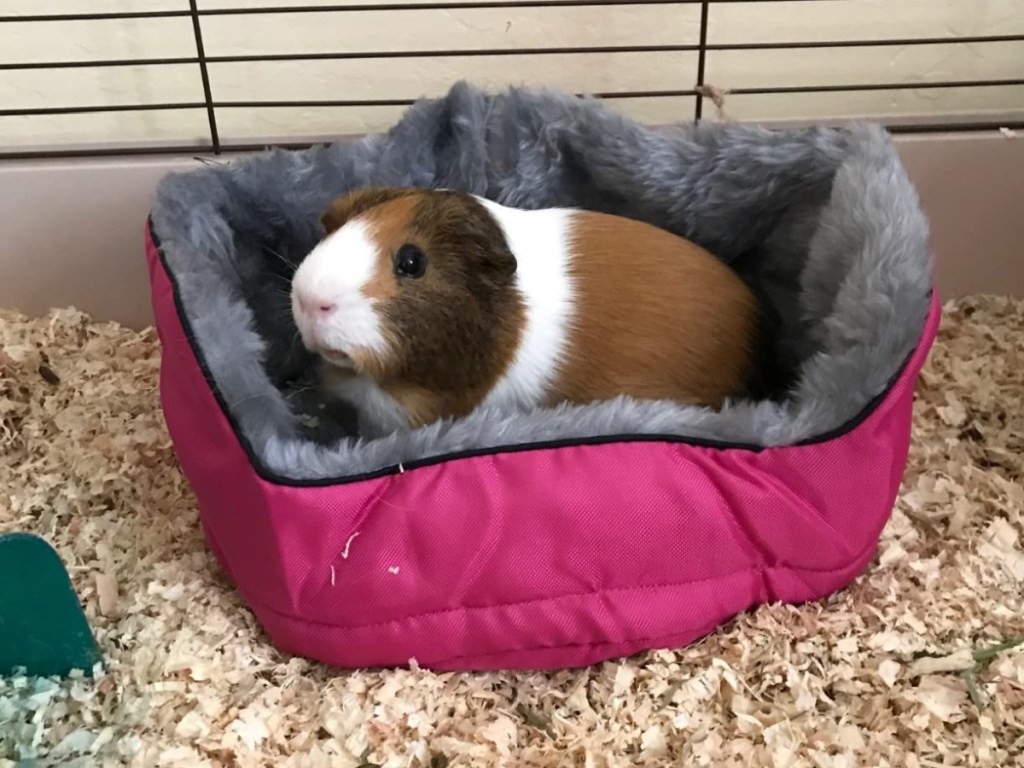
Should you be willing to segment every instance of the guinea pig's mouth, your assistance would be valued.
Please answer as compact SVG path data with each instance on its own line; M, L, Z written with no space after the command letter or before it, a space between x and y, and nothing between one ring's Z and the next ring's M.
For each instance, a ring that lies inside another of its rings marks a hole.
M332 365L343 368L352 368L354 365L352 358L346 353L339 350L324 348L320 348L318 351L321 357Z

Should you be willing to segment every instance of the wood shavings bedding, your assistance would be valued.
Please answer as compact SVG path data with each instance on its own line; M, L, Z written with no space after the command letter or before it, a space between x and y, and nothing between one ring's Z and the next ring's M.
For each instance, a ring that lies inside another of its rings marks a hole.
M686 649L656 652L586 670L551 674L434 674L417 669L343 674L276 653L205 550L190 491L178 471L158 406L158 347L153 331L137 334L66 309L36 320L0 311L0 531L25 530L45 536L65 560L107 660L97 677L57 681L18 677L0 681L0 768L36 757L38 765L283 767L569 765L593 767L687 765L849 768L856 766L1022 765L1024 739L1024 593L1024 302L975 296L946 306L943 329L920 382L911 452L902 494L869 572L824 604L763 607Z

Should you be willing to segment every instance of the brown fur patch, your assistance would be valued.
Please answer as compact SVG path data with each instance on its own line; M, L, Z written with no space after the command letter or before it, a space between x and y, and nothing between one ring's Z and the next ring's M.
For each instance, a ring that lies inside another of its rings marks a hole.
M367 224L371 236L379 248L376 268L372 277L363 289L364 296L374 301L381 302L395 297L400 289L399 279L393 272L393 256L404 243L411 243L423 247L412 235L411 228L412 221L423 198L421 195L407 195L378 206L362 214L357 218Z
M464 416L477 406L496 383L513 358L525 321L525 309L514 287L516 263L499 224L474 197L462 193L421 190L369 189L354 193L335 203L326 218L332 225L359 217L367 223L380 248L377 269L366 290L383 318L383 331L394 352L384 360L353 353L356 368L373 378L408 411L414 427L442 418ZM396 277L393 270L394 253L406 242L418 246L427 257L426 273L420 278Z
M354 190L332 201L321 216L321 222L327 234L333 233L354 217L364 213L379 205L405 196L422 194L421 190L409 188L385 187L368 187Z
M576 317L570 336L570 351L551 395L551 401L589 402L625 394L640 398L669 399L717 407L728 395L741 394L751 373L757 340L758 304L750 291L730 269L697 245L645 223L583 211L573 217L574 229L572 271L577 294Z

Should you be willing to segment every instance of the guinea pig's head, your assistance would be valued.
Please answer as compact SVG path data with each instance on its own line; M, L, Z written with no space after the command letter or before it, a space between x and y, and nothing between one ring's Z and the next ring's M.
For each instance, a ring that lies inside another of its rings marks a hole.
M331 364L365 373L376 379L410 383L438 391L485 387L494 380L515 349L524 310L515 285L516 261L502 229L486 207L471 195L456 192L397 188L363 188L334 201L321 217L327 235L299 265L292 282L292 310L304 344Z

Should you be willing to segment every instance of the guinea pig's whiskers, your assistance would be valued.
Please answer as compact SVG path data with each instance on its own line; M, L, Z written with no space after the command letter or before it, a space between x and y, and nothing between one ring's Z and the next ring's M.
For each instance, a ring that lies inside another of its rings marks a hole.
M268 253L276 257L293 271L297 269L298 265L285 257L285 256L264 244L260 246Z
M270 290L271 293L282 296L289 299L289 301L291 297L291 293L283 290L279 288L271 287Z
M267 316L272 324L282 324L288 327L295 327L295 321L292 309L290 303L286 306L275 306L271 307L267 314Z
M292 283L291 279L283 275L278 274L274 273L270 273L270 277L274 279L282 282L290 288Z

